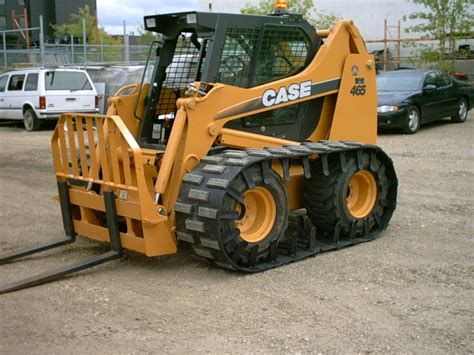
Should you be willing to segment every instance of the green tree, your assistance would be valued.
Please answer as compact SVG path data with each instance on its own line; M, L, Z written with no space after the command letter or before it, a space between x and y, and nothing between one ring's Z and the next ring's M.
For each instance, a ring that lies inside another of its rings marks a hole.
M160 41L161 37L161 34L154 32L146 30L143 24L137 24L137 32L138 30L137 43L138 45L143 46L140 50L140 52L138 55L138 59L144 61L148 58L149 50L149 46L155 41ZM156 49L156 43L154 48Z
M149 31L144 28L143 24L139 24L137 28L138 32L138 37L137 41L139 45L149 46L153 41L157 41L160 40L161 35L155 32Z
M326 12L316 9L312 0L294 0L289 2L290 11L302 14L307 20L317 28L329 28L335 23L338 18L337 15L331 12ZM241 9L241 13L247 14L264 15L268 15L274 12L274 8L275 0L260 0L259 4L246 3L243 9Z
M426 9L418 11L404 17L404 20L416 20L416 24L410 26L405 30L409 33L419 33L429 38L439 41L439 47L417 45L421 62L435 63L438 68L445 70L452 70L452 60L456 51L456 42L461 38L472 38L473 34L472 30L474 25L473 4L473 0L410 0L415 4L421 5Z
M91 14L89 6L85 5L84 7L78 8L78 12L74 14L71 14L71 21L67 24L51 24L50 26L53 28L55 36L61 38L69 38L71 35L81 43L83 38L83 19L85 19L85 26L86 30L87 44L93 46L102 44L106 46L103 50L105 61L120 61L122 58L122 50L120 46L124 41L120 38L115 38L106 32L104 28L100 28L98 25L96 16ZM88 59L99 61L100 56L96 47L95 49L95 53L88 54Z

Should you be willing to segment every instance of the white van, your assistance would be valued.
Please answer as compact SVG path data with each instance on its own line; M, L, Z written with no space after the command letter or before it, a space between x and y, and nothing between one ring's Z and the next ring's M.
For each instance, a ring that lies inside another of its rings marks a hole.
M0 75L0 118L7 119L23 119L26 131L38 130L42 120L58 119L61 114L65 112L98 113L98 98L96 90L87 72L83 70L73 69L59 69L35 68L10 71Z

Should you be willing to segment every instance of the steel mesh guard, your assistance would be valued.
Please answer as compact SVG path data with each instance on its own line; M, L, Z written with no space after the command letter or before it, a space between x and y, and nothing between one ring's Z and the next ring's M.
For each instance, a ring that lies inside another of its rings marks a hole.
M252 70L252 62L259 37L260 29L233 28L228 28L226 31L226 35L218 72L216 80L218 82L241 87L248 87Z
M247 28L227 28L216 82L242 87L251 87L278 79L295 73L304 67L308 52L308 39L299 28L275 26L266 25L263 29Z
M199 51L190 40L190 34L185 33L179 37L173 59L171 63L166 70L166 78L163 83L163 85L158 102L158 119L174 119L176 108L176 100L184 94L187 84L194 82L196 78L197 67L199 56Z
M252 82L253 86L278 79L295 73L304 67L308 51L308 40L300 28L269 26L265 26L264 29L257 60L255 75Z

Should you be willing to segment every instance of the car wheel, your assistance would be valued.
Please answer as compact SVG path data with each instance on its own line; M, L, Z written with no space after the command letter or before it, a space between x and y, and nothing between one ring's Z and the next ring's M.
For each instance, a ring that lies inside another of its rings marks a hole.
M25 129L28 131L35 131L39 129L40 127L40 122L37 117L35 113L32 109L26 109L23 115L23 120Z
M413 134L417 132L420 127L421 121L421 116L418 109L414 106L410 106L407 111L407 118L406 125L404 129L404 132L408 134Z
M451 117L452 122L460 123L464 122L467 118L468 112L468 104L466 99L464 98L460 98L458 104L458 111L456 115Z

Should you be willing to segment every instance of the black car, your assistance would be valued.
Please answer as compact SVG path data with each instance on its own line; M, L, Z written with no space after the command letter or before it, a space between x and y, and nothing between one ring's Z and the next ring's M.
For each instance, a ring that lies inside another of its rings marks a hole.
M465 82L454 79L446 73L434 70L398 70L379 74L377 78L378 102L378 129L389 128L398 128L409 134L416 133L422 124L449 116L453 122L464 122L474 102L474 88Z

